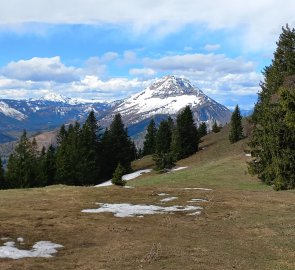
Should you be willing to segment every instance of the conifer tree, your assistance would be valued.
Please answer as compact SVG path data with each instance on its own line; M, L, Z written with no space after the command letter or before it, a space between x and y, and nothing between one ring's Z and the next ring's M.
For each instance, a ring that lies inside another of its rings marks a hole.
M56 169L56 157L55 153L56 153L55 149L51 144L47 150L46 152L44 147L41 152L40 161L40 167L41 165L40 172L40 178L44 184L45 185L52 185L56 183L55 181Z
M240 110L237 104L234 111L232 114L230 124L230 130L229 139L230 143L234 143L244 138L243 131L242 121L242 117L240 113Z
M194 123L193 115L191 110L189 106L186 106L183 111L178 114L177 116L176 125L176 129L177 135L175 135L178 141L176 142L174 147L179 147L177 148L181 151L178 154L179 158L184 158L189 156L198 151L199 137L197 129Z
M0 189L4 189L5 188L5 184L4 171L1 156L0 159Z
M212 128L212 132L216 133L220 132L221 128L218 126L216 121L214 121Z
M116 114L110 126L109 130L106 130L103 137L103 156L104 160L103 164L103 174L105 178L111 177L117 166L119 162L124 169L126 173L131 172L131 162L134 157L134 150L132 146L132 142L129 137L127 131L122 121L120 114Z
M147 132L145 136L145 138L143 150L143 154L146 155L152 154L155 153L156 135L157 131L156 126L154 120L155 119L152 119L149 124L147 128Z
M288 84L288 78L295 74L295 30L291 29L287 26L282 28L282 32L277 43L277 47L271 64L264 69L264 81L261 85L261 90L252 118L254 126L253 133L249 145L251 148L251 155L255 158L249 164L249 171L257 175L262 181L273 186L277 190L295 188L295 172L294 168L295 160L295 130L290 121L290 116L294 115L294 107L292 107L292 93L294 93L294 86Z
M205 122L202 122L198 128L198 133L200 138L205 137L203 136L207 135L207 126Z
M125 182L122 178L124 174L125 170L124 172L124 167L119 163L116 168L114 173L113 174L112 178L112 182L114 185L123 186L126 184L126 180Z
M10 155L7 166L7 184L9 188L25 188L37 186L39 185L37 177L38 175L38 160L36 142L34 139L32 143L28 138L26 131L24 131L16 147L14 152Z

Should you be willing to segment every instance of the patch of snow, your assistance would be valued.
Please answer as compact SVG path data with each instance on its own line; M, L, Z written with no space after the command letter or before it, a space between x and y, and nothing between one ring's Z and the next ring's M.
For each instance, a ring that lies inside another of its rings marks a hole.
M134 189L134 187L132 186L124 186L124 188L129 189Z
M164 193L160 193L156 195L161 196L165 196L170 194L168 194Z
M32 257L39 257L48 258L52 257L52 255L56 253L58 248L62 248L64 246L57 244L53 243L49 241L39 241L33 246L31 250L21 250L15 247L15 242L8 242L4 243L4 246L0 246L0 258L4 258L17 259Z
M22 243L24 242L24 238L22 237L18 237L17 240L17 242Z
M245 156L247 157L251 157L251 153L246 153Z
M145 173L148 173L152 171L152 169L143 169L145 170L140 170L129 174L123 175L122 179L126 181L128 181L136 178ZM109 180L107 181L102 183L95 186L96 187L102 187L109 186L113 185L111 180Z
M188 168L187 166L185 167L179 167L171 169L170 172L182 170Z
M183 188L186 190L198 190L209 191L213 191L213 189L205 188Z
M163 199L159 200L162 202L168 202L178 199L178 197L168 197Z
M209 200L205 199L195 198L197 199L192 199L186 202L192 203L197 202L209 202L207 201Z
M101 208L93 209L88 209L82 210L82 212L87 213L99 213L108 212L113 213L115 217L131 217L147 215L158 214L178 212L183 212L201 210L202 208L203 207L195 206L174 206L166 207L154 205L133 205L128 203L116 204L103 203L99 203L100 207Z
M145 170L141 170L128 174L125 175L121 178L126 181L134 179L145 173L148 173L152 171L152 169L143 169Z
M190 216L199 215L201 214L201 211L197 211L192 213L186 214Z
M12 238L5 237L1 237L0 240L5 241L10 239Z

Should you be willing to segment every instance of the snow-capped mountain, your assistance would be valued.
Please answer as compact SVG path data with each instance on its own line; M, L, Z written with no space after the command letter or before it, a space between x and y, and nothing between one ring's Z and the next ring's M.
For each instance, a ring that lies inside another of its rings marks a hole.
M124 100L112 108L110 112L100 121L106 124L112 120L113 114L120 113L126 125L135 125L150 118L168 115L175 117L179 111L189 104L193 112L195 121L197 124L205 120L210 125L216 120L219 124L224 124L230 121L231 114L230 110L207 96L199 89L191 84L187 79L174 76L166 76L154 82L154 83L144 90Z
M231 113L226 107L218 103L204 94L201 90L191 84L189 80L173 76L166 76L156 81L144 90L124 100L109 103L92 100L73 99L56 94L48 94L39 99L19 100L4 99L0 100L0 143L14 140L13 136L20 133L25 129L31 133L38 133L53 130L65 124L75 121L83 121L92 109L95 112L101 126L108 126L116 113L121 113L123 121L128 128L129 135L134 136L144 131L150 120L153 117L157 123L171 115L174 119L178 112L187 105L191 106L196 124L202 121L206 121L209 126L216 120L218 123L223 124L230 121Z
M25 129L29 132L34 133L52 130L59 127L63 124L66 124L75 121L83 121L92 109L96 113L98 118L104 116L105 112L111 107L110 104L93 101L80 100L69 98L54 94L50 94L39 99L19 100L6 99L0 100L0 143L10 141L14 139L14 135L20 133Z

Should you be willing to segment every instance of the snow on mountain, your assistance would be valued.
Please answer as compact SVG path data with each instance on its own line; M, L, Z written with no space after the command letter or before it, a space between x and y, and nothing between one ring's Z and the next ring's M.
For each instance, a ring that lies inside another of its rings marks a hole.
M120 113L123 119L127 125L135 124L145 119L150 118L156 115L169 115L174 116L187 105L190 106L194 114L195 121L198 123L202 121L207 121L209 125L215 120L221 124L224 124L230 120L231 112L224 106L218 103L204 94L201 90L191 84L187 79L174 76L166 76L156 81L144 90L132 96L113 106L112 114L110 113L104 118L102 122L109 122L113 114Z
M8 117L13 118L17 120L21 121L27 118L28 117L24 114L13 108L12 108L6 103L2 101L0 101L0 113L1 113Z
M47 94L39 99L39 100L46 101L59 102L64 103L68 103L70 100L70 98L65 97L59 94L53 93L49 93Z

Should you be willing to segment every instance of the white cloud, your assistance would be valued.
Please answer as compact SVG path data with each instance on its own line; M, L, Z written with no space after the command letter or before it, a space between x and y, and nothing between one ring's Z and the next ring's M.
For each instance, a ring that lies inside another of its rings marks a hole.
M134 69L130 69L129 74L132 75L136 76L140 75L138 76L150 77L155 75L156 74L155 70L154 70L150 68L132 68Z
M137 33L151 31L155 32L158 35L164 35L178 30L186 25L200 24L212 30L221 29L237 30L241 37L240 41L235 40L234 42L242 42L238 44L249 49L263 49L265 46L272 47L282 25L288 23L293 27L295 23L295 19L294 15L295 3L293 0L284 0L283 2L275 0L264 0L250 1L238 0L234 1L230 0L217 0L213 1L203 0L194 1L188 0L178 0L174 1L166 0L159 1L155 0L130 0L126 1L106 0L62 0L41 1L35 0L12 0L8 1L1 1L0 6L0 12L1 24L11 28L14 27L21 28L23 23L29 23L33 22L55 24L69 24L73 23L80 24L107 24L124 25L132 29Z
M221 46L218 44L206 44L204 47L205 50L211 52L211 51L215 51L219 49L220 49Z
M146 58L142 61L146 67L151 68L156 70L167 71L171 71L173 72L178 71L201 72L209 72L232 73L237 74L246 72L254 70L254 63L249 61L245 62L242 58L231 58L227 57L223 54L201 54L191 54L177 55L167 56L157 59Z
M81 70L74 67L68 67L64 65L61 61L60 57L56 56L51 58L41 58L35 57L31 59L27 60L22 60L15 62L10 62L8 65L1 69L1 74L12 79L26 80L31 81L47 81L68 82L73 81L78 79L80 74Z

